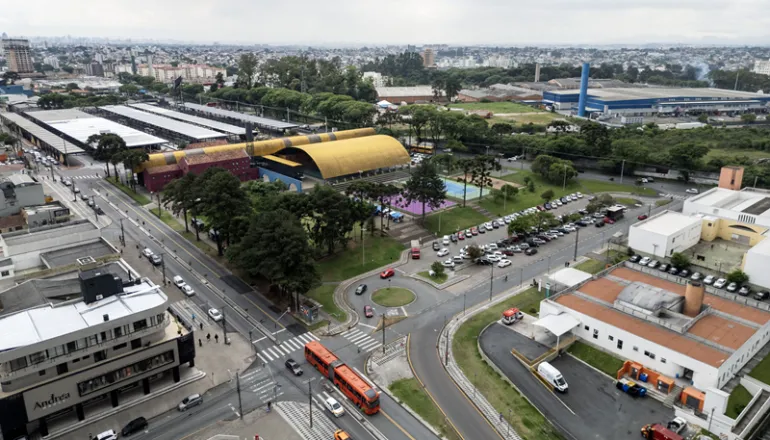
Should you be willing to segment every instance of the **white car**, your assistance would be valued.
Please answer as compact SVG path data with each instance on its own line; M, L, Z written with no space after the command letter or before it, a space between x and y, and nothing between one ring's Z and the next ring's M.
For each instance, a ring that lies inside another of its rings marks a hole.
M177 287L181 289L186 284L182 277L177 275L178 276L174 276L173 281L173 282Z
M455 262L451 259L449 259L442 262L442 265L445 267L454 268L455 266Z
M699 194L699 190L695 188L690 188L685 190L685 192L689 194Z
M184 284L181 288L181 289L185 295L189 297L195 295L195 293L194 289L190 286L186 284Z
M329 396L324 402L324 406L328 409L330 413L336 417L341 417L345 412L344 407L335 399Z
M493 262L493 263L498 262L501 260L500 256L492 254L487 256L488 261Z
M455 263L462 263L463 261L463 256L461 255L455 255L457 256L453 256L452 259Z
M713 287L717 288L719 289L724 288L727 283L727 280L723 278L720 278L714 282Z
M155 254L148 248L146 248L142 250L142 255L146 257L146 258L150 258Z
M500 268L502 268L510 266L512 263L510 260L506 259L502 259L498 262L497 266Z
M649 264L651 260L651 258L647 257L643 257L639 262L640 265L645 266Z
M582 199L580 198L584 198L583 197L582 193L578 192L576 194L577 198Z
M445 256L449 254L449 250L446 248L442 248L437 252L437 256L440 257L441 257Z
M118 434L113 430L110 430L106 431L96 435L92 440L117 440L118 438Z
M218 322L222 320L223 319L223 315L222 314L219 310L215 308L212 308L208 310L208 314L210 318L216 322Z
M487 231L492 231L494 228L492 223L490 222L486 223L485 222L484 227L485 227Z
M450 237L448 235L444 235L446 236L443 236L442 243L445 245L449 245L450 243Z

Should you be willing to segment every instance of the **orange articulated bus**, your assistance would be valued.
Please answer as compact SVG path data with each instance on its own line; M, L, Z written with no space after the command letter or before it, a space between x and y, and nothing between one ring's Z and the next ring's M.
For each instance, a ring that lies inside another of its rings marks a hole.
M359 407L368 415L376 414L380 410L379 397L379 392L375 390L351 368L346 365L318 341L312 341L305 345L305 359L333 383L339 390Z

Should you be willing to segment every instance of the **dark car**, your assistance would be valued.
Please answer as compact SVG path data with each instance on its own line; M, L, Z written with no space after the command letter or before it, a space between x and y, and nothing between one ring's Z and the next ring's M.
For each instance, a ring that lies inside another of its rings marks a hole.
M455 233L450 236L450 240L454 243L457 243L458 241L458 234Z
M477 264L482 265L490 265L493 263L486 257L481 257L476 260L476 262Z
M669 268L668 273L672 275L678 275L679 272L677 268L672 266L672 267Z
M544 206L545 209L548 210L554 209L553 208L553 207L551 203L546 203Z
M303 370L302 370L297 362L291 358L290 358L285 361L285 365L295 376L299 376L303 374Z
M754 294L754 298L759 301L766 300L769 296L770 298L770 292L766 291L759 291Z
M580 221L575 222L576 225L582 227L586 227L588 224L584 221L580 220Z
M437 251L441 249L441 248L440 244L436 241L435 240L432 244L432 249L435 251Z
M605 225L605 224L604 220L599 220L595 223L595 227L599 228L600 227L604 227Z
M367 288L367 285L365 284L360 284L356 289L355 293L357 294L355 295L361 295L366 292Z
M157 266L161 265L162 261L162 257L160 255L156 254L155 254L151 256L150 259L153 265Z
M689 277L690 273L691 272L687 269L682 269L684 270L679 271L678 276L686 278Z
M629 259L630 262L636 263L641 259L640 255L636 254L634 255L632 255Z
M129 422L121 431L121 435L125 437L140 431L147 428L148 424L147 420L143 417L139 417Z
M529 256L537 254L537 249L533 247L532 247L530 248L529 248L524 251L525 255L529 255Z
M670 265L666 263L662 263L658 268L659 270L663 272L667 272L669 270L670 266Z

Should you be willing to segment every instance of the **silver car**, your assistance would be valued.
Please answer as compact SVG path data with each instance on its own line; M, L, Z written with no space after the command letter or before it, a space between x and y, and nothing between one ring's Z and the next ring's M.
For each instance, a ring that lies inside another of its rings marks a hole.
M183 412L195 406L202 404L203 400L200 394L194 394L184 398L178 405L178 410Z

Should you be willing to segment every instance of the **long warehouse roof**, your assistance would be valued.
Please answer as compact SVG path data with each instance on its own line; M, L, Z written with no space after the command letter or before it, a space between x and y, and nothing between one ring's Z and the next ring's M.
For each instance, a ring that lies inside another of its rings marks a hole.
M79 154L84 152L83 149L67 141L55 134L16 113L0 113L0 117L14 123L34 136L58 151L63 154Z
M121 137L129 148L143 147L168 143L165 139L154 136L124 125L74 109L65 109L63 110L37 111L25 112L26 115L67 135L85 144L90 135L104 133L112 133Z
M198 140L222 138L227 135L215 131L146 112L122 105L110 105L99 107L99 109L105 111L121 116L148 124L155 127L179 134L180 135Z
M222 117L251 122L258 126L278 130L289 129L298 127L298 124L285 122L246 114L238 112L232 111L191 103L184 103L183 106L192 110Z
M173 119L205 127L216 131L234 135L245 135L246 131L245 127L241 127L184 113L153 105L141 103L128 105L131 107L163 116Z

